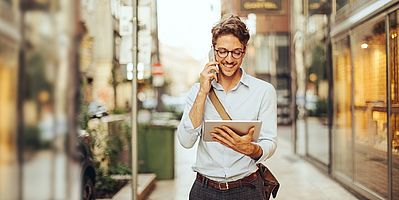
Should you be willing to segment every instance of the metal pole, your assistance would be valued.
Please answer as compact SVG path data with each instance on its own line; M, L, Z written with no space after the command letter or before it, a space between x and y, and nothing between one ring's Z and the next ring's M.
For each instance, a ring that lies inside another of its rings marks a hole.
M23 197L24 188L23 179L24 174L23 171L24 159L23 161L24 141L24 113L23 106L25 90L24 79L25 81L25 51L26 47L25 28L25 7L20 4L20 10L21 14L20 19L20 28L21 36L19 54L18 82L17 109L17 149L18 171L18 188L16 189L18 194L17 199L21 200Z
M138 175L137 177L138 168L137 137L137 73L138 45L137 41L138 36L137 31L138 33L138 0L132 0L132 7L133 19L132 18L133 27L132 39L133 45L133 68L132 91L132 107L131 111L132 123L132 135L131 139L132 147L132 200L136 200L138 196L137 191L137 185Z
M395 66L391 66L391 59L397 59L395 58L391 58L390 43L390 23L389 19L390 15L385 16L386 36L386 53L387 51L386 59L386 86L387 100L386 98L387 104L387 124L386 122L387 129L388 149L387 153L388 161L388 170L387 174L388 182L388 199L393 199L393 173L392 166L393 168L392 157L392 141L393 139L391 123L392 108L391 95L391 69Z
M328 100L327 112L328 120L328 170L328 174L332 174L332 163L333 151L332 147L333 143L332 141L333 137L332 128L333 130L333 96L334 89L333 72L332 57L332 53L331 34L330 36L331 28L331 15L329 11L327 14L327 28L326 53L326 57L327 77L329 85ZM331 5L327 7L331 8Z

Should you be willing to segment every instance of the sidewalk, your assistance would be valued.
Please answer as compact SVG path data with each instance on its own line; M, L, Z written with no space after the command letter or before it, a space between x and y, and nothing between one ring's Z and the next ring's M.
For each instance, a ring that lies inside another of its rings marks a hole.
M281 200L303 199L310 200L331 200L340 199L351 200L356 198L337 183L310 164L292 153L289 139L290 133L290 127L279 127L278 131L279 137L277 152L274 155L266 164L279 180L281 185L278 195L276 199ZM157 181L155 190L151 194L148 199L151 200L187 200L189 192L195 177L195 173L191 169L191 165L195 162L196 152L196 148L188 149L184 149L176 140L175 169L176 175L174 180L161 181Z

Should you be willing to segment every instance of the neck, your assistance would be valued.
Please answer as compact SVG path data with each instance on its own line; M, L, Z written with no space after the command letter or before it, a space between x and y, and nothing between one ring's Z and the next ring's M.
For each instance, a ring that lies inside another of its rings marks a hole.
M219 80L219 84L221 84L226 93L227 92L229 91L237 85L241 78L242 74L243 73L241 69L239 69L231 76L226 76L222 73L220 73Z

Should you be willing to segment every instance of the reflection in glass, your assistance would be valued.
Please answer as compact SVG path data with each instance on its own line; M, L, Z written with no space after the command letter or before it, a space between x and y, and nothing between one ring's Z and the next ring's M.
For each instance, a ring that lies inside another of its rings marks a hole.
M391 111L390 122L392 138L392 190L393 194L392 195L393 199L398 200L399 198L399 48L399 41L398 37L399 31L399 26L398 22L399 18L399 12L396 11L389 16L390 26L389 50L390 56L390 61L389 59L390 67L389 72L391 77L390 82L390 88L391 94L390 98L391 102Z
M361 185L387 199L388 184L387 173L387 124L386 83L386 51L385 21L380 19L378 21L373 20L355 28L351 35L353 39L351 44L353 55L354 67L353 71L354 77L353 81L354 89L354 114L355 152L354 177L355 183ZM370 174L381 174L378 176L370 176Z
M56 188L64 181L56 182L56 172L64 169L65 163L65 159L62 153L62 149L55 151L56 139L59 146L63 147L62 136L64 130L58 128L60 124L56 124L55 103L55 88L56 83L54 78L57 77L58 66L54 63L56 59L55 55L50 53L56 51L55 43L47 43L55 39L47 32L42 34L32 34L32 38L26 38L33 46L26 50L25 71L23 84L27 91L23 96L24 130L23 143L24 147L23 158L24 162L23 167L23 198L44 199L55 199L57 194L63 194L63 191L56 192ZM30 19L26 23L31 25L34 31L38 29L42 26L50 26L50 15L45 13L38 13L28 12L25 17ZM44 40L33 40L33 36L41 36ZM61 117L64 113L58 113ZM61 171L60 177L64 177ZM41 26L36 25L41 23ZM51 29L46 31L52 31Z
M1 198L8 199L18 199L18 171L16 134L15 136L17 126L16 121L17 121L16 110L17 95L15 91L17 90L18 54L18 42L10 38L0 37L0 89L1 92L0 97L0 190ZM0 28L0 35L1 37L2 31Z
M352 93L351 86L352 82L351 73L351 57L348 37L333 44L333 61L334 59L333 68L334 86L333 97L334 107L333 114L333 161L334 173L345 177L352 180L353 174L353 164L352 148L353 150L352 141L352 135L351 99Z
M328 126L327 106L328 96L328 87L326 57L326 53L324 45L322 42L317 42L312 51L312 61L308 70L307 77L306 97L306 101L308 112L307 123L309 127L307 133L308 155L327 165L329 164L329 159Z
M336 0L336 7L337 11L338 11L346 5L349 4L349 0Z

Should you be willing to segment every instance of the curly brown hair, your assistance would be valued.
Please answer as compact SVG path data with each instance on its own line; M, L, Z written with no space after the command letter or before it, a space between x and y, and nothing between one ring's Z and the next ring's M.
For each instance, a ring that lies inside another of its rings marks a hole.
M221 36L231 34L238 38L241 43L246 47L247 44L250 38L249 32L246 25L242 22L238 16L231 14L230 14L221 19L212 29L211 31L212 35L212 45L215 46L216 44L216 40Z

